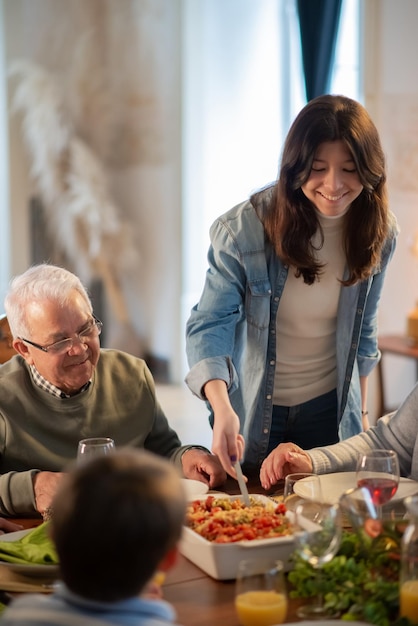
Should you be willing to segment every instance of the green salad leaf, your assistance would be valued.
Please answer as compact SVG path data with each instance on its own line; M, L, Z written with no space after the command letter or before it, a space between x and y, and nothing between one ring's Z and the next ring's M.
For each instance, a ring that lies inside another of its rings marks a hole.
M399 584L401 539L406 523L389 522L384 524L378 533L368 534L364 531L357 533L344 531L340 548L336 556L318 572L295 552L292 556L294 566L287 576L290 584L289 595L294 598L305 598L322 595L324 599L324 603L331 613L338 613L342 621L363 621L380 626L411 626L411 622L405 618L399 618Z

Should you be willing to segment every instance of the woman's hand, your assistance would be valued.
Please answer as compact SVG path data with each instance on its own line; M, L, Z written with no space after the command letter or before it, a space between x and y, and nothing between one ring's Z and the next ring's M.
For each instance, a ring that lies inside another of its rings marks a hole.
M232 409L215 413L214 414L213 439L212 446L212 452L217 455L223 467L228 474L236 479L236 473L233 466L236 461L241 459L244 453L245 443L243 436L239 434L240 424L238 416Z
M245 443L243 436L239 434L240 432L240 421L230 402L226 383L223 380L215 379L207 382L204 388L204 393L212 408L214 416L212 452L217 455L222 466L227 473L236 479L236 473L233 466L235 462L241 459L244 453Z
M311 459L307 452L295 444L291 443L282 443L277 446L266 458L263 462L260 471L260 481L263 488L267 490L269 489L288 474L298 472L312 472L313 468Z

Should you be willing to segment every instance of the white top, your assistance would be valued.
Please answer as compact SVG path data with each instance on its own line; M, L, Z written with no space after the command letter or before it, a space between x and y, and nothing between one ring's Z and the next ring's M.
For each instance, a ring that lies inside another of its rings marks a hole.
M278 310L276 321L276 362L273 404L277 405L292 406L305 402L330 391L337 386L336 363L336 344L335 340L338 304L345 265L345 255L342 244L343 226L344 216L328 217L318 214L324 235L323 246L320 232L316 233L312 240L316 247L318 260L325 265L319 280L315 281L313 285L307 285L301 277L296 279L294 269L290 269Z

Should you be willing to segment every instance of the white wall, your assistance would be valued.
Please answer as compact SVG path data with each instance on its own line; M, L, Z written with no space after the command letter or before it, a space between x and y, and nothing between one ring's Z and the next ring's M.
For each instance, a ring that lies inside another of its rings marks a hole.
M388 272L380 306L380 331L385 334L406 332L406 318L409 310L413 308L418 298L418 258L413 257L410 250L411 238L418 233L418 82L417 77L418 39L416 35L418 20L418 2L414 0L364 0L366 15L364 34L365 57L366 61L364 86L365 94L365 103L379 130L387 158L388 168L388 183L391 208L397 217L401 230L396 251ZM416 373L415 364L402 358L387 356L384 361L385 380L389 404L396 407L414 385Z
M6 291L9 278L9 239L10 235L9 226L9 176L8 153L8 143L6 139L0 146L0 221L1 225L0 232L0 249L4 252L0 266L0 303L3 302ZM4 138L8 138L7 123L7 105L6 72L4 58L4 29L3 8L0 4L0 136ZM0 304L0 315L2 311L2 305Z

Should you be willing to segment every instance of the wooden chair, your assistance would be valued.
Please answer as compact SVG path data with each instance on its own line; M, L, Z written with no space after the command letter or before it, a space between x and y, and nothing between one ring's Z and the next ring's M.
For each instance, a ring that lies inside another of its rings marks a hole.
M12 337L7 317L4 313L3 315L0 315L0 364L4 363L17 354L12 345Z

